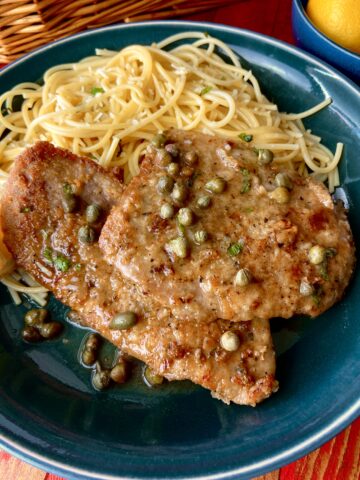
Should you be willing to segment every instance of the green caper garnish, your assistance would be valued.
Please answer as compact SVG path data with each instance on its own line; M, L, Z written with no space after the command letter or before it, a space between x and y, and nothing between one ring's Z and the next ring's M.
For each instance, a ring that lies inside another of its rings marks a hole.
M110 373L110 376L112 380L116 383L121 384L125 382L127 377L127 372L126 363L122 360L121 360L113 367Z
M211 197L207 195L203 195L205 196L201 196L198 198L196 203L198 207L204 209L209 207L211 203Z
M97 359L97 354L95 350L91 349L85 348L82 353L82 361L85 365L89 366L94 364Z
M100 335L93 333L87 337L85 344L85 348L93 350L97 350L99 348L101 341Z
M273 160L274 156L273 152L267 149L259 149L258 152L258 160L261 165L265 165L270 164Z
M165 146L165 150L175 159L179 156L179 150L178 146L174 143L170 143L172 144L168 144Z
M277 187L276 189L269 193L269 197L281 204L289 203L290 199L290 194L286 187Z
M176 162L171 162L167 167L167 171L169 174L174 176L178 174L180 169L179 164L175 163Z
M95 242L96 235L94 229L87 225L81 226L78 232L78 238L81 243L87 244L91 244Z
M221 193L224 191L226 184L225 180L219 177L217 177L208 181L205 185L205 189L213 193Z
M24 321L26 325L31 326L36 326L42 324L46 319L48 315L48 311L45 309L31 309L25 314Z
M237 334L231 331L226 331L221 335L220 340L220 344L223 349L227 351L232 352L238 350L238 349L240 345L240 340Z
M70 213L76 210L77 204L77 200L76 196L72 194L69 194L64 196L63 201L62 200L64 210L66 213Z
M21 332L23 340L30 343L34 343L38 342L42 340L42 337L39 332L38 329L33 326L26 326Z
M109 387L111 382L110 371L107 369L101 369L101 368L98 363L97 366L96 371L92 378L92 383L94 387L98 390L103 390Z
M159 148L163 147L166 141L166 137L164 134L160 133L159 133L155 135L152 140L152 144L157 148Z
M163 383L164 379L163 377L155 373L150 367L146 366L145 370L144 371L144 378L146 382L149 386L155 386L160 385Z
M171 192L173 188L174 184L174 180L171 177L167 176L163 176L161 177L160 177L157 184L157 188L160 193L164 193L166 194Z
M175 202L182 202L186 199L187 195L187 190L185 185L180 183L175 183L175 184L172 191L171 196Z
M113 330L121 330L128 329L135 325L137 322L137 317L136 313L131 311L126 311L128 312L123 312L118 314L114 316L109 325L109 328Z
M46 339L52 339L58 336L59 336L63 329L63 325L61 323L57 322L50 322L46 323L43 323L39 328L41 336Z
M162 166L166 166L170 164L173 160L173 159L169 153L163 148L161 148L157 150L157 157L160 161L160 165Z
M288 189L292 189L293 187L292 181L291 180L288 174L284 172L279 172L275 177L275 182L278 187L284 187Z
M184 156L184 161L189 165L193 165L197 162L198 158L198 154L194 151L193 150L186 152Z
M99 219L101 212L101 208L99 205L95 204L91 204L86 207L86 213L85 211L86 217L86 221L89 223L94 223Z
M299 289L300 294L303 296L309 296L313 294L315 290L313 286L307 281L303 279L300 284Z
M208 233L204 230L199 230L194 233L194 239L197 244L201 244L205 242L208 238Z
M160 209L160 217L164 219L170 219L174 216L175 210L173 206L173 205L166 203L162 205Z
M189 207L188 209L187 207L185 208L181 208L179 211L177 216L178 220L181 225L188 226L192 224L194 219L194 217L192 212Z
M169 242L168 245L169 250L178 257L181 258L186 258L186 257L188 253L188 243L185 237L177 237Z
M242 286L240 287L246 286L251 283L252 279L252 275L250 271L246 268L242 268L236 274L234 282L236 286Z
M308 253L308 257L311 264L317 265L321 263L325 260L326 256L326 252L325 248L319 245L313 245L315 246L311 247Z

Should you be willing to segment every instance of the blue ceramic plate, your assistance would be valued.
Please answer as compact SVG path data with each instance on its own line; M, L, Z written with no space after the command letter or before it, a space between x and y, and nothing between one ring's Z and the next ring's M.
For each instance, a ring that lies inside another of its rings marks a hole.
M135 378L125 386L96 394L90 386L90 372L79 365L76 357L85 331L68 324L61 339L35 346L25 345L18 338L25 307L14 307L6 291L1 292L0 355L0 422L2 447L39 467L69 478L113 479L118 478L208 478L250 478L292 461L319 446L351 422L360 413L360 301L359 297L360 277L358 269L344 300L318 319L295 318L286 322L274 320L273 328L278 356L278 376L281 387L279 392L256 408L227 405L211 398L209 392L185 382L170 384L152 391ZM47 68L59 63L74 61L93 53L95 47L118 49L130 43L150 43L175 33L198 29L207 31L229 44L255 72L266 94L284 110L295 112L307 109L329 95L334 99L331 106L306 122L307 126L322 136L326 145L333 149L338 140L346 145L341 167L342 186L350 204L350 219L356 239L360 237L360 218L356 211L360 203L360 95L354 84L313 57L275 40L250 32L209 24L153 22L140 24L115 26L85 33L47 46L10 65L0 74L0 93L20 81L37 80ZM52 299L49 307L55 317L63 317L65 309Z

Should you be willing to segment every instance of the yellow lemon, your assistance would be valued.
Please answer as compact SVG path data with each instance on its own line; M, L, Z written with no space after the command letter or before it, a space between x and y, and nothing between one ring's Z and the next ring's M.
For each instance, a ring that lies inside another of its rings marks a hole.
M309 0L306 10L309 17L314 24L321 32L340 45L352 51L360 54L360 0Z

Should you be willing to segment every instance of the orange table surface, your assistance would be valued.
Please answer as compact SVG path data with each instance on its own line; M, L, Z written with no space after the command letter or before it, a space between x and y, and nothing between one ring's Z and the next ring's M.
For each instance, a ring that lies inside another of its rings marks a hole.
M342 432L318 449L297 461L256 479L257 480L360 480L360 418ZM248 29L269 35L289 43L294 43L291 26L291 0L242 0L205 12L185 17L184 19L215 22ZM33 467L4 452L0 451L0 480L64 480L59 477Z

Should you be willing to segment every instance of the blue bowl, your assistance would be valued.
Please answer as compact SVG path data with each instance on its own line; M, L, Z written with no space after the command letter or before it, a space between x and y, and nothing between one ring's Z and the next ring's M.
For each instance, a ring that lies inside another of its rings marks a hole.
M319 31L310 20L305 11L308 0L293 0L292 9L292 20L293 32L298 46L319 57L332 65L347 75L351 79L360 84L360 55L340 46L331 40Z

